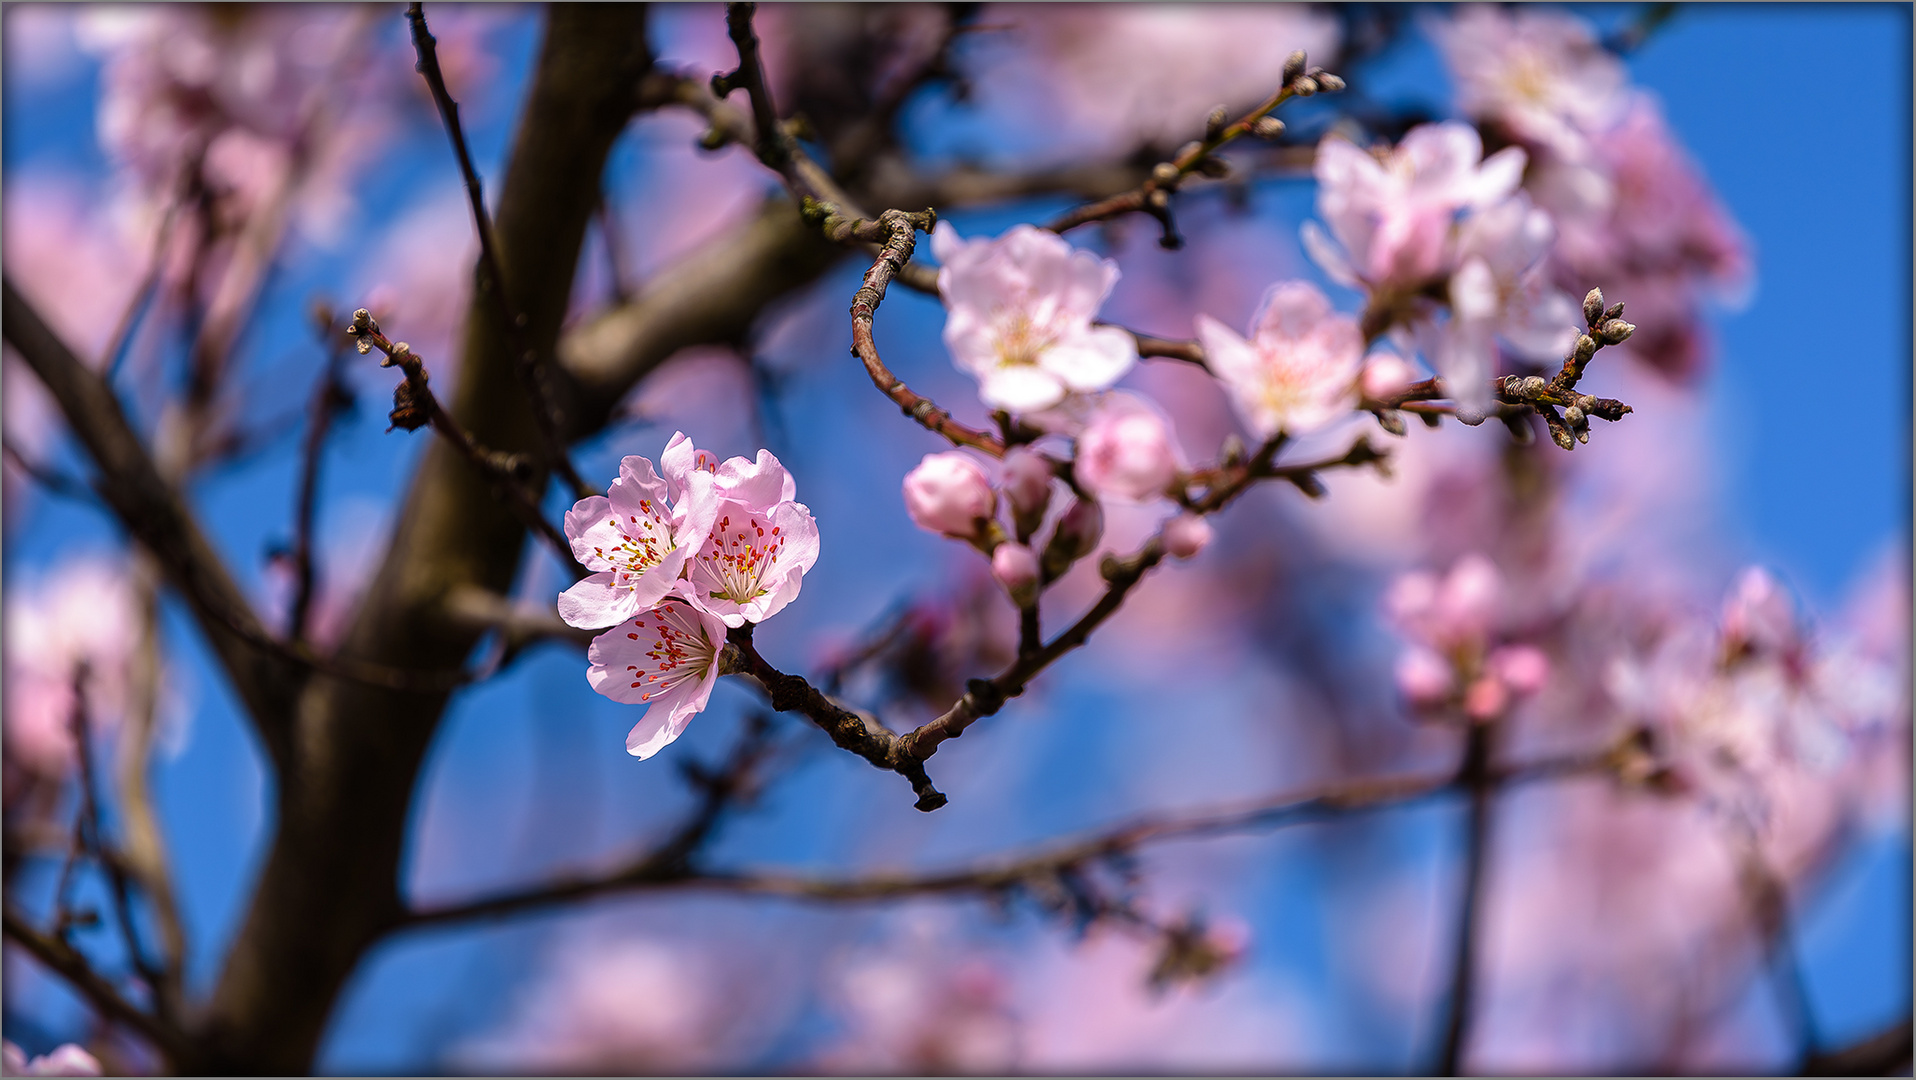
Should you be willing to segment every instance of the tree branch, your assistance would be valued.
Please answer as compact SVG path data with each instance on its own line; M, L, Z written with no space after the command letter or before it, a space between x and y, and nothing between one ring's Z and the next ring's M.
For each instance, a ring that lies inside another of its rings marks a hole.
M1456 790L1456 774L1349 779L1306 792L1294 792L1172 813L1154 813L1020 855L984 860L966 867L926 873L877 873L854 877L817 877L770 870L731 872L663 869L651 852L605 875L572 877L413 914L406 925L440 924L535 910L602 894L663 889L708 890L828 902L859 902L934 895L999 895L1033 880L1132 853L1139 847L1166 841L1228 835L1320 821L1348 814L1408 805ZM1512 784L1604 772L1612 766L1606 753L1551 758L1495 771L1499 783Z
M0 923L5 935L70 984L104 1017L128 1027L148 1040L175 1062L192 1060L190 1047L183 1035L127 1000L105 979L95 972L85 956L64 942L36 930L20 915L8 907L0 916Z
M406 13L417 59L417 70L425 79L451 141L463 179L480 248L477 282L478 292L490 299L499 323L499 331L516 360L519 377L535 403L534 415L550 464L581 500L597 492L578 475L558 434L563 426L546 379L542 358L524 341L525 317L510 302L491 221L485 205L482 182L472 162L459 118L458 106L449 93L436 54L436 40L429 31L421 2L409 2Z

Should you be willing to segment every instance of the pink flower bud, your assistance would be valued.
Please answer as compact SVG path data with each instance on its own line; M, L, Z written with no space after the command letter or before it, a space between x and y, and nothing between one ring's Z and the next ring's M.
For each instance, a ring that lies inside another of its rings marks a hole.
M1009 542L999 543L993 553L991 561L993 575L1022 608L1036 598L1039 570L1038 557L1025 545Z
M1401 628L1413 632L1421 632L1436 602L1439 586L1438 579L1427 571L1414 571L1400 576L1394 580L1384 596L1383 605L1386 615Z
M1188 513L1183 513L1167 522L1162 528L1162 541L1166 552L1176 558L1187 559L1194 557L1206 547L1213 537L1213 529L1202 517Z
M1080 484L1104 496L1139 502L1161 497L1180 469L1168 424L1156 411L1134 400L1100 412L1077 440L1075 470Z
M1454 688L1454 674L1450 664L1430 649L1414 646L1403 652L1399 657L1395 667L1395 681L1400 694L1414 706L1427 707L1440 704L1449 698Z
M1021 534L1027 535L1038 527L1048 506L1055 472L1053 462L1043 455L1024 447L1017 447L1007 452L1002 463L1003 491L1010 504L1015 523Z
M1094 550L1101 536L1103 521L1101 505L1093 499L1078 499L1059 520L1047 549L1057 549L1062 556L1070 561L1080 558Z
M972 539L981 534L981 523L991 518L996 508L996 496L983 469L970 457L959 451L928 454L903 480L903 494L908 514L917 525L926 530L961 539Z
M1372 354L1367 360L1361 376L1361 390L1365 398L1373 401L1389 399L1417 381L1416 371L1409 363L1394 353L1380 351Z
M1433 612L1434 630L1439 640L1458 642L1483 638L1494 623L1502 600L1502 577L1496 566L1485 556L1473 553L1459 560L1442 583Z
M1493 676L1486 675L1473 682L1467 689L1464 696L1463 707L1466 714L1475 720L1490 720L1502 714L1509 705L1509 691L1501 680Z
M1509 645L1497 649L1489 655L1486 666L1489 672L1512 692L1521 695L1533 694L1542 689L1549 679L1550 663L1548 656L1541 650L1532 645Z

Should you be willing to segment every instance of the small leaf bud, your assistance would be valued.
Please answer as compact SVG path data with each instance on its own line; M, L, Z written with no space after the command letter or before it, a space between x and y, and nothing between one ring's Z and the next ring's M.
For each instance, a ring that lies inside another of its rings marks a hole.
M1582 409L1573 405L1564 410L1564 416L1567 422L1574 426L1584 422L1584 413Z
M1319 90L1318 84L1311 76L1300 76L1291 85L1294 93L1300 97L1311 97Z
M1227 160L1214 156L1206 156L1197 162L1197 171L1210 178L1221 179L1230 175L1231 168Z
M1376 415L1381 427L1391 434L1398 436L1404 436L1408 431L1400 413L1388 410L1380 410Z
M1346 88L1346 83L1340 76L1327 72L1320 72L1313 77L1324 92L1340 92Z
M1228 117L1228 111L1225 105L1221 104L1216 106L1207 114L1205 129L1207 140L1214 139L1220 135Z
M1307 56L1305 50L1296 50L1287 57L1283 70L1283 79L1287 84L1304 72L1307 62Z
M1604 299L1600 288L1593 287L1586 295L1582 304L1582 309L1587 325L1594 326L1598 325L1604 314Z
M1169 198L1167 192L1161 188L1150 191L1146 197L1147 206L1154 210L1165 210L1169 204Z
M1575 362L1580 364L1588 362L1594 354L1597 348L1597 341L1588 334L1579 334L1574 347L1573 358Z
M1226 436L1221 446L1220 453L1220 459L1222 464L1228 467L1237 464L1243 460L1245 452L1245 448L1241 439L1234 433Z
M1606 344L1619 344L1627 340L1636 329L1634 325L1619 318L1607 320L1598 329L1598 334Z
M1542 377L1533 375L1523 378L1518 385L1518 393L1525 398L1534 398L1542 394L1546 388L1547 382Z
M1152 170L1152 180L1159 184L1168 184L1173 183L1180 177L1180 171L1176 165L1170 162L1160 162Z
M1608 320L1620 317L1624 309L1624 302L1620 301L1612 305L1603 312L1603 319Z
M1254 122L1250 129L1252 134L1261 139L1270 140L1277 139L1285 130L1284 122L1272 116L1264 116Z

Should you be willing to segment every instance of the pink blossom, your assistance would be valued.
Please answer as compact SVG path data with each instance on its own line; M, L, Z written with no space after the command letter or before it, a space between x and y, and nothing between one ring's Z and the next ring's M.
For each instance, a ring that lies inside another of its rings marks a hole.
M1781 654L1795 646L1799 639L1796 614L1790 594L1762 567L1748 567L1739 575L1724 605L1720 624L1722 635L1732 647L1748 646L1767 653Z
M719 656L725 644L726 627L720 618L687 601L680 592L595 638L588 650L588 679L595 691L620 703L649 705L647 713L629 732L626 742L627 752L641 759L649 758L681 735L692 717L705 708L718 675Z
M833 995L846 1014L846 1041L827 1052L823 1063L825 1072L894 1074L991 1073L1012 1069L1017 1061L1018 1025L1010 1007L1011 986L1003 973L982 958L954 959L922 930L882 951L856 956L837 977Z
M720 509L711 474L694 470L675 505L667 500L667 482L658 476L648 458L627 455L606 496L593 496L578 502L565 514L565 530L576 558L589 570L597 571L559 594L558 613L570 625L590 630L615 625L660 602L704 543Z
M737 1052L738 1033L727 1030L727 1006L737 1003L716 980L713 958L691 952L684 939L623 938L607 941L597 935L589 942L567 942L516 1002L506 1022L461 1049L462 1067L455 1071L519 1074L626 1074L723 1072L724 1052Z
M75 765L71 726L75 706L74 681L84 668L85 705L95 732L116 726L127 705L129 666L142 631L132 585L122 564L89 557L77 557L53 566L38 580L9 582L5 605L5 746L8 757L47 777L62 777Z
M1679 378L1694 375L1701 358L1700 298L1709 293L1731 293L1748 275L1747 242L1669 131L1652 99L1637 94L1616 124L1595 134L1595 153L1581 162L1544 161L1527 185L1540 205L1556 218L1561 235L1553 250L1551 272L1558 283L1573 293L1600 281L1608 295L1629 303L1628 317L1639 328L1623 349L1659 372Z
M1087 153L1124 155L1142 142L1170 148L1199 135L1206 112L1217 104L1248 107L1277 91L1285 58L1294 49L1305 49L1314 63L1333 64L1339 37L1338 19L1302 5L1114 5L1107 6L996 4L981 21L1011 27L1002 55L986 53L974 93L999 123L1029 134L1036 155L1051 158Z
M1334 312L1327 298L1313 285L1303 282L1283 282L1270 289L1254 322L1249 342L1219 322L1201 313L1194 322L1209 365L1231 392L1233 404L1250 431L1266 440L1281 431L1296 435L1324 426L1342 415L1350 404L1365 346L1356 320Z
M774 455L762 448L753 462L737 456L720 463L680 433L671 440L661 458L669 493L674 500L697 499L697 492L708 487L717 503L710 532L688 564L688 598L732 627L761 622L783 609L800 591L803 576L816 562L819 552L819 532L808 507L794 501L795 481Z
M1320 144L1314 170L1319 183L1318 210L1330 231L1329 238L1312 222L1302 230L1305 247L1335 280L1373 290L1398 289L1413 291L1449 270L1451 225L1461 210L1490 206L1511 194L1521 181L1526 155L1521 148L1509 147L1483 160L1481 136L1467 124L1451 122L1416 127L1382 160L1342 138L1330 135Z
M64 1044L48 1054L28 1059L20 1047L7 1040L0 1051L3 1055L4 1075L13 1076L100 1076L104 1074L100 1062L84 1048L72 1043Z
M1040 570L1037 557L1028 546L1011 542L999 543L993 553L991 563L993 576L1022 607L1037 597L1035 588L1039 580Z
M956 451L929 454L905 477L903 491L907 512L915 523L923 529L960 539L971 539L980 535L996 509L996 496L982 467L969 456Z
M784 608L800 591L803 575L817 562L820 535L808 508L797 502L778 502L769 513L756 513L747 502L727 499L719 501L716 522L689 567L691 587L686 594L700 606L718 616L728 627L762 622Z
M1166 552L1176 558L1183 559L1193 558L1207 546L1213 537L1213 528L1203 517L1189 513L1181 513L1165 523L1161 531L1162 541Z
M1521 193L1467 218L1458 229L1458 266L1450 281L1451 316L1445 323L1423 322L1416 333L1456 404L1458 418L1467 423L1481 422L1491 403L1490 379L1496 374L1499 340L1509 343L1520 356L1540 362L1565 356L1582 323L1576 305L1549 282L1543 262L1555 234L1549 216L1531 206L1528 197Z
M1550 664L1548 656L1540 649L1531 645L1507 645L1494 650L1486 660L1486 669L1498 680L1516 694L1525 695L1535 693L1544 687L1550 677Z
M1473 553L1460 559L1442 579L1422 570L1401 576L1393 584L1385 597L1385 608L1392 620L1415 637L1447 649L1482 643L1492 629L1502 601L1502 576L1497 567L1482 555Z
M1416 369L1406 360L1394 353L1386 351L1372 352L1366 359L1360 380L1360 387L1364 398L1373 401L1387 400L1400 393L1418 380Z
M1490 720L1500 715L1508 708L1510 697L1509 688L1497 678L1486 674L1473 681L1464 694L1462 706L1466 715L1477 720Z
M1113 393L1105 397L1089 425L1077 439L1074 468L1078 482L1101 496L1139 502L1161 498L1182 469L1181 456L1167 419L1154 404L1134 394Z
M931 239L942 265L938 287L949 312L943 337L959 368L980 380L980 397L990 407L1022 412L1054 407L1069 393L1107 389L1138 361L1134 338L1121 329L1090 324L1119 277L1116 262L1074 249L1062 237L1022 224L996 239L963 241L947 223L940 223Z
M1397 688L1406 700L1416 706L1429 707L1448 701L1455 688L1455 676L1450 663L1427 647L1413 646L1402 651L1395 665L1394 676Z
M1554 8L1513 8L1473 5L1460 9L1452 19L1432 19L1426 24L1456 82L1458 108L1473 118L1499 123L1521 141L1546 147L1564 158L1577 159L1588 154L1590 136L1611 126L1627 101L1627 76L1619 59L1602 46L1586 21Z
M795 500L795 481L779 460L767 450L760 448L754 461L736 456L721 462L710 452L696 449L684 433L675 433L661 457L660 466L668 485L668 496L675 500L685 498L693 471L702 471L711 475L713 489L719 497L741 502L755 511L766 512L778 504Z

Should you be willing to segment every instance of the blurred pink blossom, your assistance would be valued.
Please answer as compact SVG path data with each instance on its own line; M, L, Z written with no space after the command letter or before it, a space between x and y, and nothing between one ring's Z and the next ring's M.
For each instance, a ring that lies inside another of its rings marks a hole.
M1361 394L1367 399L1375 401L1386 400L1399 393L1418 380L1416 369L1405 359L1393 352L1380 350L1372 353L1365 360L1360 381Z
M100 1062L84 1048L72 1043L64 1044L47 1054L29 1059L21 1049L9 1040L0 1049L4 1066L3 1074L10 1076L100 1076L104 1074Z
M929 531L961 539L972 539L982 534L982 524L989 521L996 509L996 495L983 468L967 454L956 451L928 454L904 479L903 492L906 509L915 524Z
M1552 7L1508 8L1470 4L1449 18L1433 18L1426 23L1456 81L1458 107L1471 118L1498 123L1523 142L1545 146L1566 159L1579 160L1588 154L1590 136L1612 124L1627 102L1627 76L1620 59L1602 46L1586 21Z
M834 996L843 1004L848 1030L843 1042L826 1053L823 1063L828 1072L896 1074L991 1073L1011 1069L1017 1061L1019 1030L1008 1003L1010 989L1004 972L981 957L953 958L928 940L909 938L886 949L858 956L847 963L838 978Z
M1121 5L1096 7L1012 4L992 7L980 22L1012 26L1008 50L990 55L977 77L978 95L988 114L1003 124L1031 131L1035 154L1044 157L1089 153L1121 154L1141 142L1168 148L1202 135L1205 114L1216 105L1249 107L1279 90L1286 56L1302 48L1316 64L1333 64L1340 34L1337 19L1304 5Z
M1103 497L1139 502L1160 499L1179 473L1184 463L1167 419L1155 404L1141 396L1115 391L1103 397L1089 424L1076 440L1075 472L1079 483Z
M1364 353L1364 339L1355 319L1335 312L1322 292L1308 282L1283 282L1271 288L1253 322L1252 337L1248 341L1209 315L1198 315L1195 328L1210 367L1227 386L1240 417L1256 437L1267 440L1281 431L1297 435L1332 423L1349 408Z
M1330 135L1320 143L1314 169L1319 184L1317 209L1329 230L1328 238L1314 222L1305 222L1302 235L1306 248L1335 281L1372 290L1418 291L1431 278L1447 275L1452 265L1451 227L1459 211L1488 207L1508 197L1519 186L1527 156L1521 148L1508 147L1484 159L1480 134L1467 124L1449 122L1412 128L1399 145L1380 158L1342 138Z
M942 221L932 234L932 246L942 264L938 288L949 312L943 337L958 367L980 381L980 397L989 407L1023 412L1056 406L1068 393L1107 389L1138 361L1135 339L1122 329L1091 324L1119 274L1115 262L1073 248L1061 236L1027 225L1016 226L997 239L964 241Z
M129 667L142 630L132 586L123 562L77 555L26 581L12 574L5 601L5 748L9 758L46 777L61 778L75 765L71 726L76 676L84 669L85 704L94 733L116 728L127 706Z
M1164 524L1162 531L1163 541L1166 552L1176 558L1189 559L1194 557L1207 547L1213 537L1213 528L1203 517L1188 513L1181 513Z

